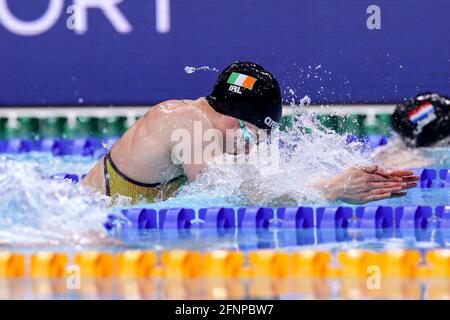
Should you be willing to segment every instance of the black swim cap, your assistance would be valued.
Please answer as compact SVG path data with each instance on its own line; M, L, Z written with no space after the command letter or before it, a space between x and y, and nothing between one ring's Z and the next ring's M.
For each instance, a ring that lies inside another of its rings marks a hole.
M409 101L396 107L393 116L393 129L400 134L408 146L413 147L425 147L440 141L450 135L450 97L441 96L437 93L424 93L418 95Z
M282 101L280 88L278 83L274 76L259 65L251 62L241 62L237 61L229 66L220 74L211 94L207 98L208 103L218 112L250 123L261 129L265 129L270 130L278 126L281 119L282 111Z

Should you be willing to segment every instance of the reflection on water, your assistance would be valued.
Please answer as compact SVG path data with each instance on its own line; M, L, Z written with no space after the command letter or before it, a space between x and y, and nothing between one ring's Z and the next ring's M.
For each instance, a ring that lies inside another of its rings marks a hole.
M379 288L374 289L367 286L367 279L353 278L264 278L257 277L249 278L147 278L116 278L82 278L80 289L68 289L65 279L35 279L31 280L13 279L5 280L0 278L0 299L158 299L162 300L173 299L203 299L207 300L220 299L279 299L283 300L298 299L440 299L450 299L450 279L414 279L382 278Z
M123 240L124 246L131 249L164 250L180 249L201 251L222 250L236 250L245 251L259 249L280 249L288 251L293 251L315 249L334 251L353 249L387 250L394 249L427 249L448 247L450 243L450 230L437 228L421 229L344 229L312 229L276 229L272 230L262 229L253 229L207 230L201 229L167 230L123 231L118 237Z

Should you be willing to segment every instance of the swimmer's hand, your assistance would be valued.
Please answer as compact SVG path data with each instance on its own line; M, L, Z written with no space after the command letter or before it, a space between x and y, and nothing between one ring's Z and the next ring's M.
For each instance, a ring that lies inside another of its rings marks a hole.
M407 170L390 170L384 169L376 165L372 165L365 167L354 167L346 170L337 176L328 181L321 181L313 186L322 190L327 200L333 201L340 200L352 204L363 204L371 201L375 201L395 197L405 196L406 192L404 190L416 187L419 177L414 175L413 171Z

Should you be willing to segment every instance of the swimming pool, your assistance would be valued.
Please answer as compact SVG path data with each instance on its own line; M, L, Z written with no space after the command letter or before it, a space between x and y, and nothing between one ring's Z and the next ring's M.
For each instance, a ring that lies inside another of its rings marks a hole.
M14 270L20 276L20 258L24 258L24 274L33 277L1 277L4 297L9 298L191 298L327 298L444 298L450 294L449 285L432 279L438 278L447 279L442 268L448 264L447 251L450 241L450 188L446 183L447 175L438 175L450 167L450 148L429 148L421 150L431 161L421 187L410 190L407 197L379 201L361 206L319 201L313 196L302 201L301 207L289 208L242 206L223 189L202 191L201 186L181 192L177 197L153 204L139 204L131 207L120 201L111 209L100 199L92 197L76 183L57 179L69 174L78 179L90 169L104 151L95 152L95 156L69 155L60 156L47 152L6 153L1 155L0 184L3 191L0 207L0 274L16 262L19 266ZM388 254L377 262L402 269L416 271L406 275L399 271L383 280L383 290L373 291L367 289L363 269L365 258L356 263L356 267L338 257L355 253L361 255ZM65 271L66 264L83 264L93 274L82 280L82 289L73 290L67 287ZM219 278L213 268L219 255L242 254L242 265L231 267L234 273L225 277L222 265ZM310 274L301 265L302 274L287 269L285 259L299 259L306 260L312 255L325 255L322 268L318 257L310 268ZM138 262L146 276L136 277L136 271L128 271ZM337 140L324 141L324 150ZM134 252L147 258L128 258ZM116 275L129 272L127 281ZM439 263L427 256L431 254L440 257ZM406 257L399 260L393 257L400 254ZM419 257L412 262L409 255ZM212 275L203 278L202 272ZM317 276L317 270L326 270ZM422 175L423 169L415 169ZM51 254L42 256L43 251Z

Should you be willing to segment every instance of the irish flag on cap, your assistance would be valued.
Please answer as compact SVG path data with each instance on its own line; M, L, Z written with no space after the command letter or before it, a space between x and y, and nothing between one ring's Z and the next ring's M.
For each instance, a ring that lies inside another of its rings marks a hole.
M253 86L257 79L250 76L249 76L235 72L232 72L226 83L230 84L246 88L250 90L252 90Z

